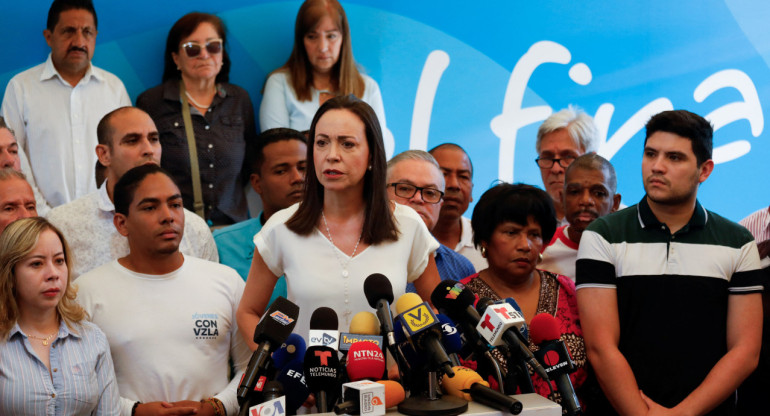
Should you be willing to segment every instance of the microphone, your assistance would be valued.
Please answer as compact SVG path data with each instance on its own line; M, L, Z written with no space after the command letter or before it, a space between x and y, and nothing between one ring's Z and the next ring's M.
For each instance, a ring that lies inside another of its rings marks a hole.
M336 313L333 309L326 307L320 307L315 310L311 316L309 327L309 333L308 346L326 346L336 350L338 349L339 338L340 334L338 330L338 317Z
M306 351L303 367L306 381L310 391L315 394L316 402L316 406L319 413L324 413L329 411L329 403L334 404L337 400L339 392L339 383L341 379L340 368L340 363L337 351L332 348L324 346L309 346Z
M270 359L270 355L288 338L296 324L299 313L299 307L284 297L277 297L260 320L255 329L253 341L259 346L253 353L237 391L237 399L240 406L247 402L249 394L253 391L260 376L265 370Z
M456 322L469 322L474 326L478 323L480 316L474 306L476 299L475 295L462 284L453 280L448 279L441 282L434 290L431 295L431 301L436 307Z
M523 316L507 303L495 304L487 297L478 301L477 308L479 312L484 311L481 319L476 328L479 333L492 345L498 346L504 344L508 345L513 352L529 364L537 374L541 376L546 382L550 381L544 369L535 358L533 354L529 349L518 328L525 324Z
M431 361L446 374L450 377L454 376L450 360L441 342L442 332L440 323L427 303L421 301L420 297L413 293L407 293L400 297L395 306L405 334L414 348L426 351Z
M396 406L402 402L405 398L405 391L402 385L395 381L391 380L381 380L375 382L385 386L385 405L386 409Z
M355 342L364 341L369 341L375 343L384 352L383 338L380 334L379 330L380 326L377 317L371 312L362 311L353 316L350 326L349 331L340 333L339 344L339 350L346 353Z
M482 379L480 375L474 371L465 367L454 367L456 376L452 379L444 377L442 380L442 386L447 394L467 400L472 400L496 409L516 415L520 413L523 409L522 403L513 397L508 396L490 388L488 383Z
M385 361L384 356L380 348L375 343L364 341L353 343L349 350L347 358L347 373L350 380L354 382L367 379L374 380L381 378L385 370Z
M540 348L535 354L538 360L543 363L546 373L553 378L562 397L563 406L569 415L577 415L582 414L582 410L570 379L569 374L575 371L576 367L564 342L560 340L560 333L558 321L548 313L540 313L531 320L531 329L532 341Z
M382 274L376 273L367 277L364 283L364 291L368 304L376 310L376 315L379 321L380 327L380 332L384 338L386 347L383 352L388 351L395 360L398 366L400 375L403 380L407 377L408 366L404 361L403 357L399 354L396 344L393 326L393 319L391 313L390 305L393 301L394 297L391 282Z
M379 321L376 315L367 311L363 311L354 315L350 322L349 332L351 333L363 335L380 335L379 325Z
M302 358L298 358L286 364L276 376L276 381L280 382L284 387L285 399L285 405L286 413L290 415L296 414L297 411L307 399L310 393L304 374Z
M513 297L509 297L505 299L495 303L500 303L505 302L512 306L517 312L523 316L523 313L521 308ZM520 328L519 326L519 330L525 342L528 342L529 336L528 326L525 321Z
M459 354L463 346L462 338L455 324L450 318L443 314L437 314L436 316L440 323L442 331L442 343L451 361L453 366L459 366L460 364L458 353Z
M304 338L296 333L292 333L272 355L274 367L279 370L283 368L288 363L296 359L303 359L306 351L306 344Z

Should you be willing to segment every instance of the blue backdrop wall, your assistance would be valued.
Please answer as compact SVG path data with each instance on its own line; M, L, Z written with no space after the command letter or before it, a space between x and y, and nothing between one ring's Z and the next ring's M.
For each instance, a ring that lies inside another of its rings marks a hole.
M736 221L770 203L770 184L764 163L770 155L770 134L765 127L770 94L770 3L762 0L614 1L483 1L343 0L351 25L353 48L357 62L379 83L383 93L387 122L394 139L388 146L391 153L413 148L426 149L449 140L466 147L474 163L475 200L497 179L541 185L534 147L537 125L551 113L574 103L596 117L604 141L599 153L611 160L619 174L619 189L627 206L636 203L643 195L640 170L644 124L651 114L668 109L685 108L705 116L715 125L715 173L701 186L700 199L708 207ZM164 40L171 23L192 9L219 14L227 23L232 62L231 81L248 89L257 109L261 100L260 91L267 74L285 61L291 49L294 18L301 1L226 0L220 2L188 0L114 2L95 0L100 25L94 63L122 78L132 98L160 82ZM4 59L0 60L0 87L18 72L43 61L48 53L42 34L50 2L38 0L5 4L0 19L0 35L5 41Z

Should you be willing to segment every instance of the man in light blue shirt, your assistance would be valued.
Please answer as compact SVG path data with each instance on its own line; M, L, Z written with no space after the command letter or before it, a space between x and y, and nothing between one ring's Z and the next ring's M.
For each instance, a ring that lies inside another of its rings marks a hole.
M247 279L255 247L253 241L254 236L274 213L300 201L304 182L307 149L306 144L307 139L301 132L287 128L273 128L262 133L251 148L247 149L247 156L250 169L250 185L261 198L263 209L259 216L215 231L214 238L218 249L220 262L235 269L245 281ZM269 304L278 296L287 296L285 279L282 275L277 282Z

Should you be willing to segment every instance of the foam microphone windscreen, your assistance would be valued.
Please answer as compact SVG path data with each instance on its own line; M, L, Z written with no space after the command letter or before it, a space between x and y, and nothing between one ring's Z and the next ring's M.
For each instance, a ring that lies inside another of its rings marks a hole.
M432 304L437 308L446 309L448 314L452 315L451 310L459 310L469 306L473 307L476 301L475 295L462 284L450 279L448 279L441 282L434 290L431 295Z
M560 340L560 335L559 324L555 317L547 313L540 313L533 317L529 325L530 335L533 343L538 345L545 341L556 340Z
M476 372L466 367L456 366L452 368L455 372L455 376L451 378L444 375L442 378L442 387L445 392L450 395L461 398L468 401L471 401L471 397L469 393L464 392L463 390L469 390L474 383L478 383L489 387L489 384Z
M289 336L292 332L296 324L299 313L299 306L283 297L278 297L273 302L270 307L265 313L260 320L255 330L253 339L256 344L261 344L264 342L270 342L270 351L275 351Z
M402 402L405 398L405 391L402 385L395 381L391 380L381 380L376 382L385 386L385 407L390 408L396 406Z
M375 380L381 378L385 369L385 360L382 351L378 345L372 342L366 341L360 341L352 344L348 352L346 369L350 380L354 382L366 379L371 380Z
M293 332L272 355L273 363L275 368L280 370L289 362L296 359L303 360L306 350L306 343L303 337Z
M354 334L369 335L380 335L380 326L379 321L376 315L367 311L362 311L353 316L350 323L349 332Z
M394 297L391 283L388 278L381 274L376 273L367 277L364 283L364 293L370 306L373 308L377 308L377 302L382 299L386 300L389 304L393 302Z
M397 300L395 305L396 313L399 314L403 313L403 312L415 307L422 303L423 303L422 298L418 295L414 293L406 293Z
M303 370L303 362L302 358L297 358L287 363L280 371L276 377L276 381L280 382L283 385L286 404L286 412L290 415L295 414L307 399L310 394L310 391L307 385Z
M312 313L309 326L310 330L329 330L336 331L338 328L338 317L335 311L328 307L319 307Z

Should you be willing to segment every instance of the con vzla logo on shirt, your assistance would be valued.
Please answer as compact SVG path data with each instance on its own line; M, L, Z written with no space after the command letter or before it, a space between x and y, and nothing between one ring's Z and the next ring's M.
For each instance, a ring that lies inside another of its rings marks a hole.
M208 339L215 339L219 336L218 323L218 314L202 313L196 313L192 315L193 325L193 331L195 338L203 340Z

